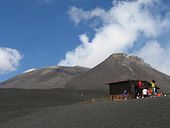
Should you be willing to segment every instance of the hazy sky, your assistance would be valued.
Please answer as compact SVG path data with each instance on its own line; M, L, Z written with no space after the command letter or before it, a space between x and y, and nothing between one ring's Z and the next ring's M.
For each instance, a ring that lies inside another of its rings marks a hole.
M110 0L0 0L0 81L2 81L21 73L28 69L37 68L53 65L66 65L68 66L77 65L89 67L93 67L101 62L113 53L123 52L140 56L153 67L161 71L170 75L169 64L170 66L170 1L166 0L135 0L131 1L125 0L126 1Z

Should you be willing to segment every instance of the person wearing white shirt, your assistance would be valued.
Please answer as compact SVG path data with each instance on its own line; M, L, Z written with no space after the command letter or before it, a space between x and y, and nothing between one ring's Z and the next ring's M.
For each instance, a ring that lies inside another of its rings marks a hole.
M141 97L143 98L147 97L147 89L144 88L142 91L143 96Z

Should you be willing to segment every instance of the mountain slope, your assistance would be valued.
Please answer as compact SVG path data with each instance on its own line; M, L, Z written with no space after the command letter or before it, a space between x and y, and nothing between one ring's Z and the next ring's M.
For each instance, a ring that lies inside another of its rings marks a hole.
M145 63L142 59L136 56L130 56L126 54L120 53L116 53L118 54L114 54L109 57L104 61L92 69L81 75L73 79L68 83L67 82L66 87L70 88L85 89L108 89L107 85L104 84L107 82L115 81L130 80L144 80L151 81L153 78L157 83L157 84L161 89L164 92L170 92L170 87L169 85L170 81L170 77L154 69L149 65Z
M31 70L27 71L22 74L21 74L10 79L0 84L0 88L15 88L32 89L43 89L60 88L64 88L66 83L74 77L79 75L89 70L90 69L78 66L73 67L55 66L50 66L52 67L41 68L43 69Z

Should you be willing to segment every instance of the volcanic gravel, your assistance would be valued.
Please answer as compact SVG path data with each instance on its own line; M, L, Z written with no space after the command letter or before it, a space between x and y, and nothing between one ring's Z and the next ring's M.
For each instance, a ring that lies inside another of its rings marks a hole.
M16 110L15 114L10 114L13 116L10 120L5 119L11 117L1 117L1 122L0 128L170 128L170 96L165 97L153 98L148 98L135 100L119 101L103 101L92 103L79 103L63 105L59 105L47 106L45 107L43 106L36 108ZM5 112L8 114L15 111ZM0 115L1 116L3 112L1 112Z

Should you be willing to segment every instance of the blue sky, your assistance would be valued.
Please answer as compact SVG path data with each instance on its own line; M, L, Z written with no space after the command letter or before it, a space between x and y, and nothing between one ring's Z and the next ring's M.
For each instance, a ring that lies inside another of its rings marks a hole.
M163 72L169 74L168 67L170 63L168 53L170 53L170 36L169 38L170 30L170 11L169 7L170 3L166 1L149 0L145 1L127 1L97 0L0 0L0 77L0 82L32 68L41 68L45 66L58 65L56 64L69 66L78 65L89 67L93 67L102 61L111 54L115 52L124 52L140 56L154 67ZM152 50L147 50L148 47L152 47Z
M0 81L4 80L14 75L22 72L25 70L32 68L40 68L44 66L55 65L63 58L64 58L65 54L68 50L74 49L79 43L78 35L86 29L83 27L75 27L74 23L70 19L67 13L70 6L77 6L87 8L85 9L96 7L96 1L98 4L97 6L106 6L110 5L111 1L107 0L106 4L101 1L97 2L97 0L93 1L93 2L85 0L75 0L77 1L69 0L53 0L49 1L39 0L0 0L0 47L5 47L15 49L21 53L23 57L16 71L3 74L0 78Z

